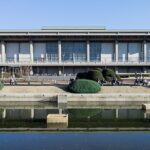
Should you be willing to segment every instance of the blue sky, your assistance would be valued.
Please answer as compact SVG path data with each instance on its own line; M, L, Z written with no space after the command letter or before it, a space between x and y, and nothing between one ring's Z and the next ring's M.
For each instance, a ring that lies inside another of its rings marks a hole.
M44 26L105 26L109 29L150 29L150 0L0 0L0 29L38 29Z

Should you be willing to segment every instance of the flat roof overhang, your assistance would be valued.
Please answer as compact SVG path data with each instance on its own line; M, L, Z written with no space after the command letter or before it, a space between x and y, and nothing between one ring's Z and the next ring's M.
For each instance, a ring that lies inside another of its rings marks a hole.
M63 27L59 26L51 26L49 27L43 27L42 29L32 30L31 29L25 30L0 30L0 36L10 35L15 36L15 35L19 36L41 36L43 35L52 36L50 35L54 36L54 35L58 36L58 35L62 36L67 35L71 36L80 35L80 36L85 35L89 35L93 36L98 35L102 36L106 35L111 36L117 36L122 35L126 36L139 35L143 36L148 35L150 35L150 29L144 30L135 30L131 29L125 30L127 29L119 30L121 29L115 30L107 30L105 27L89 26L82 27L82 26Z
M23 41L27 41L27 42L31 40L36 41L56 41L60 40L65 41L83 41L87 40L94 41L116 41L114 40L123 41L144 41L142 40L150 41L150 35L125 35L127 36L121 35L0 35L0 40L3 41L10 41L14 42Z

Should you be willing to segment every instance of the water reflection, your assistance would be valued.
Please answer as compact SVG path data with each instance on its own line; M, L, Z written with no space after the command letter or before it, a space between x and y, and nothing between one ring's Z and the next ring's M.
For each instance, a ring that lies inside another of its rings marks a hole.
M125 125L130 126L129 124L124 122L130 122L131 126L136 126L137 122L140 126L150 126L149 123L145 123L145 113L141 108L135 107L136 108L119 107L115 107L110 109L110 107L100 108L91 108L93 109L86 108L82 109L76 108L63 108L63 109L58 107L57 103L53 102L1 102L0 105L0 127L4 127L6 124L6 127L11 127L11 123L12 123L12 127L41 127L46 127L46 118L48 114L54 114L63 113L68 114L69 118L69 127L93 127L110 126Z

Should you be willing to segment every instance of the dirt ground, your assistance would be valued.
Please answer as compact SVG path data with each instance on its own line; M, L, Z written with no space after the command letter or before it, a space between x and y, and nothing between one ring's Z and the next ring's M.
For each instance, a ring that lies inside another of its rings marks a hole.
M1 93L64 93L68 92L66 90L66 85L56 85L51 86L5 86L0 92ZM146 87L138 86L103 86L101 92L98 93L150 93L150 88Z

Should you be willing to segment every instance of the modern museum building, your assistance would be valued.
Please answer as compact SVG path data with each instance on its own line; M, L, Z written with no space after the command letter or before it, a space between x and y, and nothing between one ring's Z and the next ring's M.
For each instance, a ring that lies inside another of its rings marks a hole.
M43 27L42 29L36 30L0 30L0 71L13 72L11 71L19 72L24 75L74 75L80 72L84 72L96 68L102 68L106 67L114 69L118 74L136 74L134 73L150 74L150 30L108 30L103 27Z

